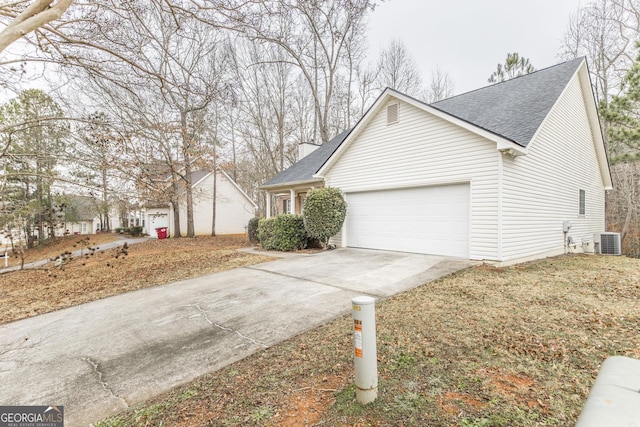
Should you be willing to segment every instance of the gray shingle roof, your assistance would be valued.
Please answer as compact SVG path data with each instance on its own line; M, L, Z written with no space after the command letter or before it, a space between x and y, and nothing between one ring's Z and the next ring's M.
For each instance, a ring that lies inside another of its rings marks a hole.
M430 106L478 127L507 139L521 146L526 147L582 62L584 58L578 58L519 77L459 95L429 105ZM272 179L264 183L262 187L268 187L314 180L313 176L324 164L342 143L351 130L340 134Z
M543 121L582 62L584 58L578 58L573 60L534 72L529 74L456 96L431 104L431 106L474 125L510 140L524 147L528 144Z
M313 176L324 164L335 151L342 143L351 130L347 130L338 135L289 167L273 178L262 185L262 187L266 187L289 183L309 181L314 180Z

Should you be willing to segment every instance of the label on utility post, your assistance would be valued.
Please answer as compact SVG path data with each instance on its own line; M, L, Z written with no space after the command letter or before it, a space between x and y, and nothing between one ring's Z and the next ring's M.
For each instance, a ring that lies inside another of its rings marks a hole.
M354 320L354 340L355 352L355 356L361 358L363 357L362 350L362 320Z

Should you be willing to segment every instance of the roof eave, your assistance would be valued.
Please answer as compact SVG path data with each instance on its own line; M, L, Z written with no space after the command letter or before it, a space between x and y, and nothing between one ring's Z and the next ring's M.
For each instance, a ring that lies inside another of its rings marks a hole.
M271 192L273 190L280 190L278 189L284 190L289 189L293 187L298 187L313 184L322 183L324 179L320 178L315 178L313 179L305 180L274 184L268 185L264 185L257 187L259 190L263 190Z

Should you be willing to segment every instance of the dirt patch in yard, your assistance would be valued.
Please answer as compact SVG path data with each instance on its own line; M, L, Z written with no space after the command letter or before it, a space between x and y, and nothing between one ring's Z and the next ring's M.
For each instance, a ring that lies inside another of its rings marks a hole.
M347 377L340 377L334 375L321 378L318 383L313 378L306 385L302 384L297 388L290 391L281 404L281 407L271 420L275 424L284 427L313 426L320 420L322 414L335 400L335 394L347 385Z
M456 392L445 392L439 397L438 402L443 411L451 415L457 415L467 407L470 407L478 410L487 405L481 401L481 400L464 393Z
M16 271L0 275L0 305L4 308L0 313L0 323L5 323L146 287L159 285L262 262L272 258L258 255L239 252L235 249L250 246L243 236L206 237L152 240L98 252L85 249L84 255L65 262L58 267L52 262L42 269ZM63 252L71 252L80 249L79 238L69 239L53 248L39 250L38 255L47 258L54 257ZM91 238L89 247L99 246L100 235Z

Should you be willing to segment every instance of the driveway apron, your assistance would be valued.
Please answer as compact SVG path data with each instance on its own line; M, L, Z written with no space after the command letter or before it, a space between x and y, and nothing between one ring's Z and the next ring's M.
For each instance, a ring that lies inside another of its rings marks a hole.
M354 249L339 249L311 255L301 255L132 292L0 326L0 405L64 405L66 426L84 426L209 372L214 371L263 349L350 312L352 297L363 294L384 298L471 265L468 261L433 256Z

